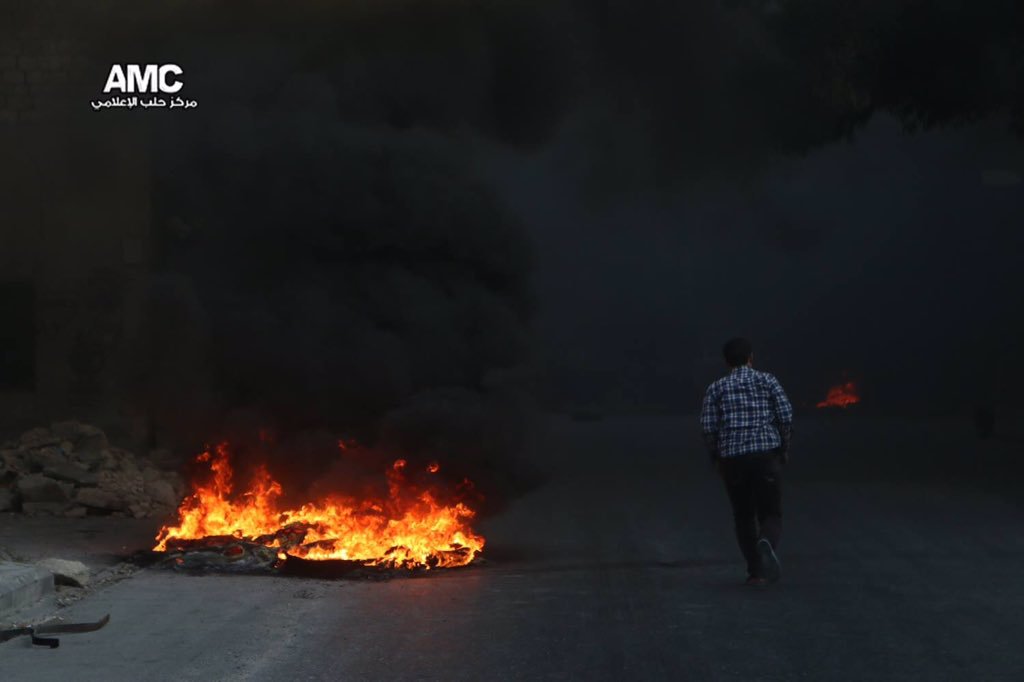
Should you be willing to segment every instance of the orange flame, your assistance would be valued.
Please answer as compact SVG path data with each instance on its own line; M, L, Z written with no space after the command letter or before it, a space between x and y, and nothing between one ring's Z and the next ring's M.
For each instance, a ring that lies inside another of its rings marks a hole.
M194 492L179 505L177 526L163 526L157 536L154 551L165 551L173 540L194 540L215 536L228 536L261 543L295 556L313 560L340 559L359 561L369 565L409 568L452 567L469 564L484 547L484 538L474 533L469 524L476 513L462 502L447 506L440 504L430 491L418 489L402 477L406 461L397 459L387 473L389 493L387 499L358 499L336 496L293 509L283 509L277 504L283 488L262 465L257 469L247 490L240 495L232 495L233 483L228 444L223 442L211 452L207 450L195 459L208 464L213 477L204 485L194 485Z
M850 381L830 388L825 399L817 403L817 408L834 407L838 407L845 408L861 401L854 382Z

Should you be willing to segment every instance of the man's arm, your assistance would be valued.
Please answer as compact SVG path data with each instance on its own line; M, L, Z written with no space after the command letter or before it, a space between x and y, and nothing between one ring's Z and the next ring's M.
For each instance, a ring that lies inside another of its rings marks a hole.
M772 376L770 381L775 421L782 443L780 450L786 459L792 435L793 408L785 392L777 378Z
M718 434L720 419L720 410L715 396L710 386L706 392L704 397L700 419L703 437L705 445L712 460L717 460L718 456Z

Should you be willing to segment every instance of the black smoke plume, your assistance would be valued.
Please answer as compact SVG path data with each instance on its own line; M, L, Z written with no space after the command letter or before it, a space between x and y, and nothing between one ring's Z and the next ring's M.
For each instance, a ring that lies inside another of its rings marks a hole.
M199 14L155 12L113 35L109 44L167 57L185 68L186 95L201 103L194 116L162 117L152 127L159 263L133 378L158 443L184 447L201 439L228 438L241 456L268 458L281 482L306 485L338 468L337 436L355 439L375 455L362 460L374 467L400 456L418 470L431 461L442 462L441 475L473 478L491 506L534 480L518 459L530 415L531 248L519 223L474 176L470 138L529 148L542 142L555 128L565 91L547 52L555 43L549 19L520 8L390 2L373 8L326 8L320 3L254 5L237 15L203 6ZM273 448L255 439L264 431L275 433Z
M520 445L529 379L530 249L522 230L473 172L477 145L498 144L532 152L566 130L576 135L574 164L588 168L597 197L653 185L665 187L754 173L777 154L799 152L852 134L877 111L893 112L910 126L944 125L1004 110L1019 128L1021 105L1021 11L1018 3L828 2L797 1L668 2L380 0L376 2L185 0L171 3L68 2L65 10L84 37L97 64L175 62L185 67L186 93L201 104L191 112L151 112L158 257L148 322L139 338L133 386L159 441L191 441L249 420L295 434L337 430L413 457L447 456L502 472ZM813 248L817 235L798 225L778 223L766 240L790 248ZM30 18L35 5L19 3Z

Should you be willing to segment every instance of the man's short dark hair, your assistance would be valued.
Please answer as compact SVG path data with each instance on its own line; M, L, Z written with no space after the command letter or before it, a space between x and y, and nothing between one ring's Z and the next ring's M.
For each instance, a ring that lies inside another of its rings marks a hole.
M749 361L752 354L752 347L750 342L743 338L732 338L723 345L722 350L726 363L732 368L743 366Z

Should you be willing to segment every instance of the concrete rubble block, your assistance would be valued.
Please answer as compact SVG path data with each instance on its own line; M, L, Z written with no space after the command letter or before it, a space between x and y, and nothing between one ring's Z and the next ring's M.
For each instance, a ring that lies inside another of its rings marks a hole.
M16 472L27 473L27 467L24 460L22 451L11 449L0 450L0 468Z
M106 436L101 433L99 435L87 436L75 443L75 451L82 453L96 453L105 450L110 443L106 442Z
M24 459L31 472L39 472L48 467L60 466L68 461L67 455L58 446L47 446L40 448L31 450L25 454Z
M44 468L42 473L51 478L72 483L79 486L94 486L98 485L99 479L97 475L85 468L73 463L67 462L62 463Z
M91 508L112 511L121 510L124 506L124 501L116 493L98 488L82 488L77 491L75 498L75 502L80 505Z
M50 572L39 567L20 563L0 561L0 615L32 605L41 598L55 591L53 576Z
M109 447L109 443L104 433L100 430L99 433L84 436L75 443L75 450L83 453L103 451Z
M90 583L90 572L87 566L81 562L56 558L49 558L36 562L36 566L53 574L55 585L67 585L75 587L84 587Z
M22 433L19 441L22 446L32 448L37 448L54 445L58 445L62 439L58 437L49 430L42 427L38 427Z
M22 512L29 515L44 515L63 516L68 506L68 502L22 502Z
M100 450L98 451L75 451L74 458L92 471L110 470L117 467L117 463L113 455L108 450Z
M58 482L41 474L29 474L18 479L16 486L19 495L23 503L46 502L67 502L68 496Z
M142 474L135 462L129 457L123 457L119 463L119 470L132 477L141 477Z
M172 484L165 480L157 479L146 483L145 494L155 503L162 506L173 508L177 506L179 501Z
M149 513L149 506L141 503L136 503L129 506L129 512L133 518L139 519L148 517Z
M142 492L144 487L144 482L141 475L132 475L116 471L102 471L99 475L99 488L106 490L125 496Z

